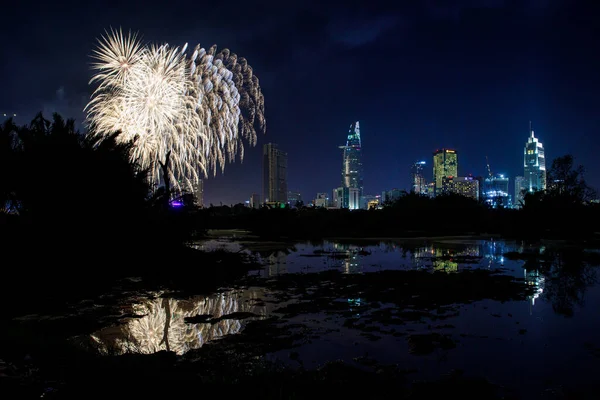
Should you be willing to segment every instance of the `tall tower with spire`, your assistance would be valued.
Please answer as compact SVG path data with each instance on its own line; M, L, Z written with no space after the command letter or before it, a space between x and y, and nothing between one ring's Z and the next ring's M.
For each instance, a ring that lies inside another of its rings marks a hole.
M361 199L363 195L363 171L361 143L360 128L359 121L355 121L350 127L345 146L339 146L343 150L342 179L342 185L343 193L342 208L356 209L360 208Z
M530 120L529 127L529 137L525 145L524 152L524 188L530 192L537 190L546 190L546 169L545 154L543 144L534 135Z

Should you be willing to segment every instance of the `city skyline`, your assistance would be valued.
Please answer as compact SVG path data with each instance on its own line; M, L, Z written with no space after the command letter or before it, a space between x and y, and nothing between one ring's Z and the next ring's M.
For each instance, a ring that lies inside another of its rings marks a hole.
M260 192L262 145L272 142L289 152L288 182L308 199L323 191L329 193L339 180L339 154L340 136L351 121L359 120L363 131L364 194L375 194L394 187L410 189L409 167L417 160L431 161L430 152L443 147L456 149L460 156L460 175L486 176L486 155L496 172L511 177L522 176L523 144L529 121L546 148L547 169L556 157L571 153L588 171L586 178L592 187L600 188L600 168L595 162L596 144L589 141L600 129L595 97L600 90L600 58L595 51L597 38L593 16L597 14L598 4L555 0L493 1L479 2L450 0L441 4L426 2L390 4L384 7L358 3L341 7L326 2L260 3L253 8L234 2L204 6L178 2L151 7L123 6L118 9L98 2L93 7L43 4L25 8L12 3L4 10L13 17L0 27L3 36L11 38L12 55L0 64L5 79L0 104L0 113L17 114L17 123L28 123L37 112L59 112L65 117L75 117L81 128L84 105L90 100L90 55L97 37L111 26L144 33L144 42L199 43L209 46L215 43L247 58L260 82L265 98L266 134L258 137L256 148L246 147L244 162L228 165L224 175L220 173L204 182L205 204L231 204L246 201L251 193ZM87 22L65 25L63 30L50 29L46 14L58 12L66 20ZM193 22L182 20L180 8L198 16ZM31 43L36 43L35 54L29 50ZM50 60L40 69L39 60Z

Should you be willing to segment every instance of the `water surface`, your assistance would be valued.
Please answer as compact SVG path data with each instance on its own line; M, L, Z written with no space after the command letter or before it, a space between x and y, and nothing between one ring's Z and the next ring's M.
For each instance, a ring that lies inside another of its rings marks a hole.
M253 242L242 238L217 238L196 244L202 250L244 251L254 255L265 265L264 269L249 274L250 282L234 289L227 289L213 296L180 300L158 297L135 305L137 315L121 325L108 327L92 335L101 352L121 354L126 352L151 353L164 349L180 354L201 348L205 343L243 332L244 327L257 319L272 318L276 326L287 327L296 334L290 346L265 354L268 359L292 366L315 367L333 360L343 360L366 368L366 358L380 364L394 364L403 369L414 371L414 379L434 379L457 368L508 387L529 398L541 398L543 394L591 390L600 371L600 294L595 263L588 257L565 256L553 246L534 245L498 240L421 240L355 243L338 241L286 243ZM410 295L398 302L387 301L383 291L379 296L360 283L360 276L369 277L374 273L389 277L389 289L401 294L404 286ZM529 286L526 295L504 299L495 290L499 274L515 278L514 284ZM427 284L429 278L434 286L447 279L454 293L427 292L428 300L411 291L415 284ZM460 289L461 276L483 270L494 274L468 280L470 286ZM531 254L530 261L515 260L507 256L515 252ZM477 293L472 300L465 300L459 290ZM480 283L485 290L481 293L472 286ZM353 283L342 290L335 285ZM419 270L431 277L413 274ZM357 276L349 280L338 276ZM455 296L459 301L447 304Z

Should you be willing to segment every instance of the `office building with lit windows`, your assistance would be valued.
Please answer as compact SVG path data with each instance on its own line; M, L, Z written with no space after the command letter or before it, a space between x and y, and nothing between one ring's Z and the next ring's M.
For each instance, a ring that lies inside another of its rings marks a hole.
M360 126L358 120L351 125L347 137L346 146L339 146L343 151L342 179L343 197L342 201L337 201L342 204L339 208L359 209L361 205L361 198L363 194L363 171L361 143Z
M469 176L467 177L444 177L442 181L442 193L452 193L460 195L471 198L475 200L479 200L479 181L473 177Z
M411 168L411 191L417 194L427 195L427 182L424 175L424 170L426 162L425 161L421 161L413 164Z
M530 192L538 190L546 190L546 171L545 154L543 145L535 136L530 124L530 135L524 149L524 169L525 189Z
M439 194L443 192L443 178L457 177L458 173L458 169L457 154L455 150L449 149L442 149L434 152L433 157L433 177L435 184L435 195Z

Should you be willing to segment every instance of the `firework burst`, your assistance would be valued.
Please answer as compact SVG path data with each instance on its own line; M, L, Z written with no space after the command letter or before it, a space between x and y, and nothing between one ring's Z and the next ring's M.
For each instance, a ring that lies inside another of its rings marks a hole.
M99 40L99 44L93 55L95 62L92 67L96 72L89 83L98 85L85 109L91 134L104 137L120 130L119 140L124 142L135 141L132 156L144 168L149 169L151 182L156 185L160 179L160 163L170 154L169 180L178 188L190 190L200 179L224 169L226 163L234 161L237 155L243 160L245 141L252 146L256 145L257 132L265 132L264 100L257 77L244 58L240 58L226 49L218 52L216 46L205 49L197 45L190 57L186 54L187 43L182 49L165 44L144 46L137 35L112 30Z

